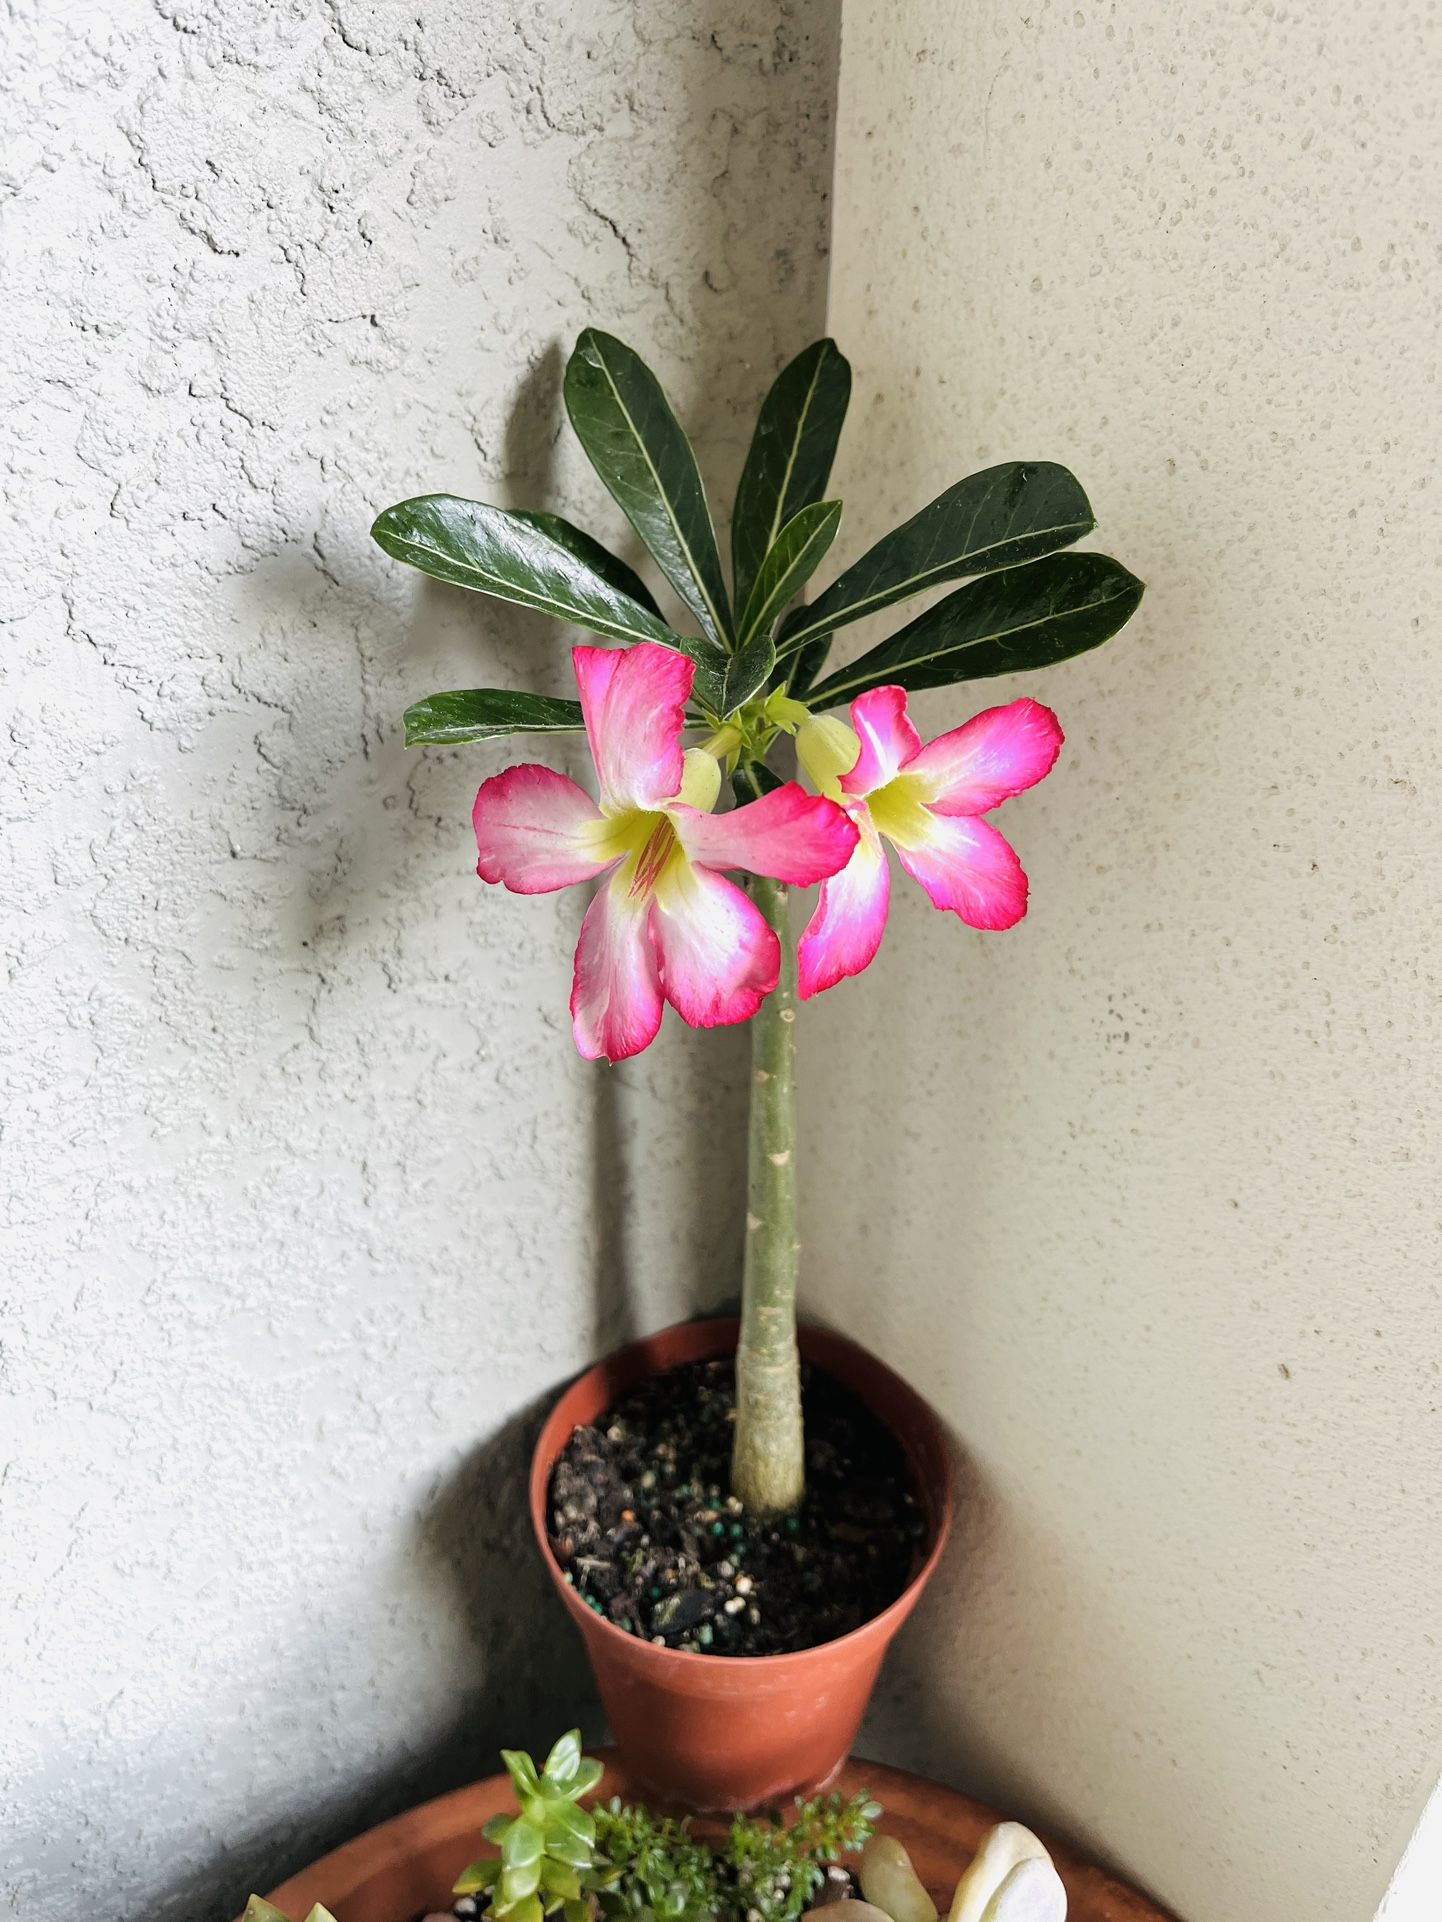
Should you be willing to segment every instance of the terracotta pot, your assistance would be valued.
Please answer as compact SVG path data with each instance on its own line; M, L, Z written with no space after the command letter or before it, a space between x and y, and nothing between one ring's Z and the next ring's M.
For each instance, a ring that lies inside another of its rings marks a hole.
M799 1331L802 1358L854 1391L896 1437L906 1457L927 1516L921 1558L906 1589L886 1610L843 1637L795 1653L757 1657L712 1656L660 1647L628 1634L590 1610L565 1580L550 1548L547 1529L548 1488L553 1465L578 1426L594 1421L630 1388L670 1367L734 1354L739 1323L730 1319L685 1323L636 1343L587 1371L563 1394L541 1432L532 1463L530 1495L534 1531L558 1593L585 1640L612 1731L625 1764L651 1790L692 1809L718 1811L752 1808L826 1784L848 1754L889 1644L914 1607L940 1556L952 1517L951 1471L945 1438L935 1414L901 1379L865 1350L837 1333L814 1326Z
M293 1922L303 1922L313 1904L325 1904L341 1922L411 1922L419 1913L449 1910L451 1886L462 1869L482 1853L494 1853L479 1841L481 1826L495 1814L514 1812L514 1793L508 1778L499 1774L434 1801L378 1827L315 1864L274 1891L269 1898ZM848 1795L868 1788L884 1805L880 1830L901 1840L944 1915L955 1884L988 1828L1003 1818L996 1810L915 1776L875 1764L851 1762L841 1772L836 1785ZM1047 1841L1069 1898L1069 1922L1175 1922L1173 1917L1057 1843ZM600 1751L607 1768L598 1795L638 1799L639 1785L611 1751Z

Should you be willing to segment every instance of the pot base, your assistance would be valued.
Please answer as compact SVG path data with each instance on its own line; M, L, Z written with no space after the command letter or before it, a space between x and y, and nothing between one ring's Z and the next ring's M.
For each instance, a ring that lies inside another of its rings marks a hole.
M302 1922L316 1902L327 1906L340 1922L412 1922L417 1913L449 1909L455 1876L484 1850L479 1830L493 1815L514 1812L514 1791L507 1775L496 1775L440 1798L384 1824L333 1853L276 1889L269 1898L293 1922ZM943 1915L957 1879L968 1864L985 1832L1004 1815L955 1791L900 1770L852 1759L841 1770L833 1786L847 1795L869 1789L884 1807L878 1830L902 1841ZM1173 1916L1060 1844L1046 1840L1067 1891L1069 1922L1177 1922ZM645 1800L644 1791L612 1750L598 1751L607 1768L598 1796Z

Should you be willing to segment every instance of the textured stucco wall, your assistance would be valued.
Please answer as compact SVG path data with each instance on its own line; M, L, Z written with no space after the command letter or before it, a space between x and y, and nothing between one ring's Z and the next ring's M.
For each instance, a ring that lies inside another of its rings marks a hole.
M944 1407L971 1460L966 1526L871 1729L878 1748L968 1782L1094 1843L1196 1922L1366 1922L1438 1769L1442 1568L1437 1202L1439 837L1436 182L1442 34L1434 7L1222 4L849 5L843 35L831 326L857 364L858 400L839 492L870 488L872 527L992 458L1055 456L1075 466L1093 493L1104 544L1151 582L1138 622L1109 649L1041 678L918 699L924 734L1023 688L1056 704L1070 738L1056 775L1002 812L1035 886L1031 918L1010 936L971 935L898 886L892 934L868 980L836 990L807 1021L809 1287L818 1306L876 1344Z
M729 485L753 401L821 320L834 56L831 7L417 0L123 0L49 7L21 0L8 8L3 437L11 469L4 569L4 1381L0 1549L6 1711L0 1721L0 1909L45 1922L127 1914L200 1922L378 1815L490 1765L499 1739L541 1739L586 1700L569 1634L542 1644L535 1564L518 1526L519 1411L636 1320L655 1324L735 1286L742 1040L676 1032L623 1072L587 1070L571 1053L565 1010L579 900L511 902L475 882L468 805L504 750L404 755L400 710L431 687L496 681L564 688L564 636L408 576L367 544L375 507L427 486L560 506L620 534L560 429L559 371L576 329L592 318L646 347Z

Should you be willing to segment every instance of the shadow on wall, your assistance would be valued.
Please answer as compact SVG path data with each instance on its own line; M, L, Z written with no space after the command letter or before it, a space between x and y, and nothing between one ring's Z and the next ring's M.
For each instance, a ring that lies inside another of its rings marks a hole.
M757 23L735 0L720 0L666 43L678 80L664 110L677 165L638 183L648 152L642 102L633 131L592 143L575 165L581 257L557 279L518 243L517 262L536 268L538 329L514 339L531 363L515 390L500 444L431 476L398 463L395 486L339 462L320 504L320 533L271 556L245 581L240 618L274 676L258 736L264 792L253 830L264 857L244 937L351 1003L337 1024L346 1037L369 1017L346 962L404 964L405 899L419 858L464 842L475 764L463 751L406 755L399 718L404 702L459 670L462 684L522 685L570 693L568 636L552 622L411 576L400 617L366 533L370 513L404 491L436 486L591 519L564 496L559 469L562 367L577 328L588 321L619 333L660 364L684 369L675 398L699 449L722 533L755 410L777 367L822 329L824 289L818 237L803 217L766 218L776 174L810 195L785 69L800 38L832 42L818 62L835 78L834 24ZM494 1768L500 1743L542 1747L572 1720L594 1741L601 1722L580 1642L556 1601L529 1535L525 1469L544 1403L520 1411L448 1473L415 1523L406 1576L433 1598L437 1623L462 1615L475 1683L457 1693L441 1731L395 1716L385 1748L367 1759L349 1750L345 1704L377 1685L365 1671L337 1678L328 1650L278 1646L257 1684L280 1749L287 1720L319 1713L335 1731L335 1760L319 1780L288 1785L282 1822L233 1820L203 1862L191 1846L145 1910L152 1922L227 1922L251 1888L264 1889L377 1822ZM638 1301L634 1237L664 1212L687 1212L661 1244L674 1267L665 1319L715 1305L739 1283L747 1042L744 1032L689 1036L672 1015L655 1058L587 1076L593 1271L576 1309L599 1352L658 1319L659 1290ZM639 547L610 508L594 530L635 563ZM585 778L585 748L577 742L544 757ZM648 1142L662 1128L670 1139L665 1171L648 1166ZM418 1677L435 1675L424 1639L410 1652ZM374 431L394 405L375 390ZM799 115L829 116L830 99L814 99ZM205 1789L171 1790L174 1812ZM450 425L465 412L458 380Z
M602 1723L580 1639L557 1602L530 1532L526 1487L531 1451L554 1395L545 1395L512 1418L439 1483L416 1523L409 1557L418 1580L435 1592L438 1619L459 1612L467 1627L475 1685L456 1698L449 1724L439 1735L428 1731L425 1748L329 1794L308 1798L304 1783L296 1783L291 1820L235 1839L146 1909L151 1922L230 1922L250 1892L270 1890L313 1860L395 1814L496 1770L501 1745L543 1750L563 1727L579 1722L588 1743L601 1739ZM546 1659L535 1659L542 1642Z

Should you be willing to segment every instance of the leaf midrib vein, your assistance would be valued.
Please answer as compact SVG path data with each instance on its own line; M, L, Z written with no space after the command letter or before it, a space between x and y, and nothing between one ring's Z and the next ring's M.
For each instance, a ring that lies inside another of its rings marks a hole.
M532 589L518 586L503 575L492 572L472 561L457 559L440 548L413 536L400 536L399 543L421 554L438 558L451 567L471 573L494 589L497 597L549 613L570 625L589 626L593 632L635 635L639 639L656 639L655 634L647 628L602 616L596 616L580 612L578 603L567 603ZM645 616L646 611L637 604L637 611Z
M855 602L849 602L812 625L800 628L787 636L787 652L793 652L821 634L833 632L836 626L865 618L870 611L923 591L959 560L976 558L971 555L962 555L949 562L942 562L891 587ZM1036 536L1075 531L1071 537L1078 538L1092 527L1090 520L1073 523L1061 523L1049 528L1034 528L1022 533L1007 536L979 552L990 552L1011 542Z
M789 579L793 576L810 550L822 537L828 526L828 521L823 519L805 541L779 576L775 585L758 610L756 618L746 623L738 644L738 651L773 619L784 601L780 596Z
M602 349L597 344L596 359L652 479L668 520L714 626L714 638L724 647L727 630L680 523L644 440L611 372Z
M874 660L868 673L825 686L817 692L829 698L844 694L852 687L869 679L872 672L883 670L900 672L927 665L949 653L963 654L972 648L1019 634L1054 621L1066 620L1101 608L1122 597L1124 590L1118 591L1057 611L1042 614L1033 619L976 636L965 642L949 647L941 645L926 653L911 655L904 659L880 662ZM852 667L859 668L868 660L863 656Z

